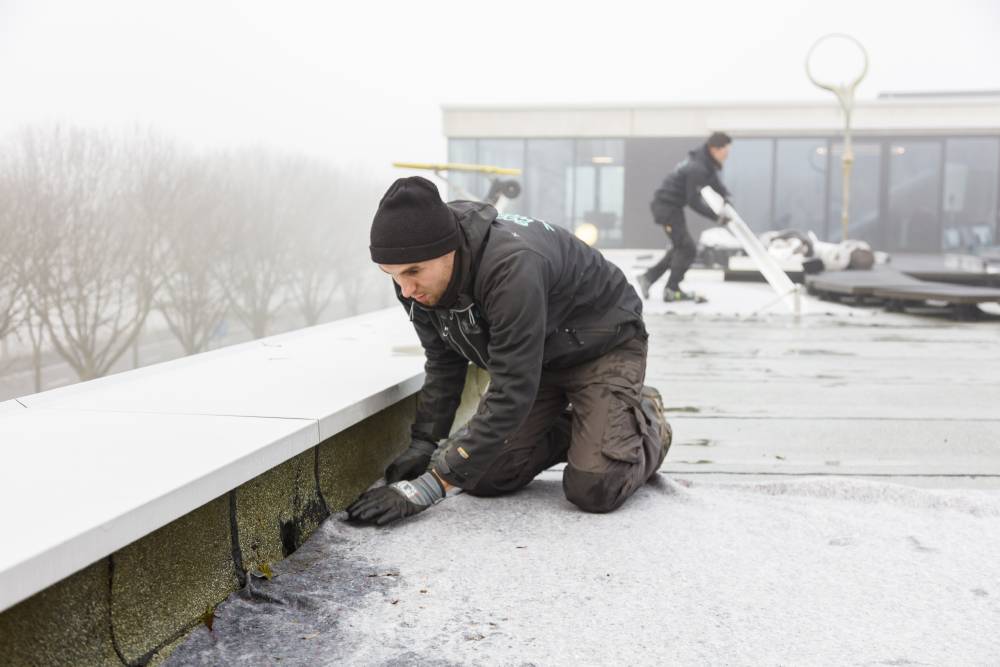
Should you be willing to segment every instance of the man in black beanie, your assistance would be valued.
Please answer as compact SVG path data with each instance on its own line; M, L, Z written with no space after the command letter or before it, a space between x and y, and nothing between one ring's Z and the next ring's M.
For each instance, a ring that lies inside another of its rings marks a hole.
M385 469L387 485L363 493L346 511L352 520L381 525L420 512L460 489L475 495L492 496L517 491L554 463L567 462L562 481L566 497L584 511L607 512L617 508L659 469L672 438L657 391L644 385L647 342L640 299L621 271L599 253L560 227L520 215L500 214L486 203L462 201L443 203L434 184L422 177L397 179L383 196L371 227L371 257L393 280L398 299L407 311L426 353L426 379L418 396L410 446ZM444 452L429 470L438 442L448 438L462 392L469 361L488 371L491 381L475 415L464 428L444 443Z

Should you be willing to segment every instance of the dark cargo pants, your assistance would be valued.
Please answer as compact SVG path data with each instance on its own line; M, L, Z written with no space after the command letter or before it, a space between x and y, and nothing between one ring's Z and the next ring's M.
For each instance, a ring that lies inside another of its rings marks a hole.
M643 400L641 395L645 374L647 344L645 338L635 338L597 359L568 369L544 371L534 406L520 429L509 439L490 467L473 488L464 489L473 495L492 496L513 492L527 485L542 471L561 461L567 463L563 476L565 497L586 512L608 512L618 508L658 470L669 443L661 443L659 416L648 400Z
M671 245L662 259L647 270L645 274L650 284L655 283L665 272L670 271L666 287L666 291L676 291L680 289L680 284L697 255L697 246L688 229L683 209L675 208L660 210L654 207L654 221L663 227L664 231L671 241Z

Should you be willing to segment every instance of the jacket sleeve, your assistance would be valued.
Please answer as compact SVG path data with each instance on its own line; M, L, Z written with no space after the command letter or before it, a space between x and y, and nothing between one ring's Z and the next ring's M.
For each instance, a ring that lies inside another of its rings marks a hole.
M691 169L686 178L686 201L687 205L700 214L712 220L716 220L718 216L707 205L701 195L701 189L706 185L710 184L710 176L702 166L698 165L697 167ZM726 193L719 193L724 196Z
M490 384L479 409L468 425L448 446L437 471L450 483L463 488L472 488L489 468L509 437L519 429L534 405L540 380L545 346L549 274L545 258L530 250L519 250L504 258L494 266L489 275L482 277L485 282L483 303L486 317L490 323L489 366Z
M419 308L414 308L413 323L425 353L425 379L417 398L415 421L411 427L411 436L434 442L448 437L461 397L467 373L468 361L443 341L430 320L431 315Z

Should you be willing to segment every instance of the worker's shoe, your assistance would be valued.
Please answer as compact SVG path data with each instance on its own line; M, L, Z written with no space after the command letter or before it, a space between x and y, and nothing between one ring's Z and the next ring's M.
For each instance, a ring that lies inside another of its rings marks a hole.
M655 415L662 445L660 457L657 466L657 470L662 464L672 443L672 429L666 418L664 406L660 392L652 386L644 385L641 391L641 401L651 407Z
M651 283L645 273L637 275L635 279L643 299L648 300L650 296L650 291Z
M664 291L663 301L668 302L693 301L697 303L704 303L707 299L693 292L685 292L679 289L674 290L669 288Z

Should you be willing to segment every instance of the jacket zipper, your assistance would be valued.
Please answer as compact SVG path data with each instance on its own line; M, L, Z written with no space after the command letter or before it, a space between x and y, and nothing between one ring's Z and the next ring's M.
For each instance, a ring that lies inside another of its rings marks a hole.
M475 326L476 320L472 310L474 304L471 304L465 308L460 310L448 310L448 319L452 322L457 314L466 313L471 326ZM467 345L474 353L479 360L483 369L488 366L477 348L471 342L462 330L460 324L455 327L459 332ZM442 337L446 339L449 338L449 328L447 324L442 324ZM416 302L411 299L410 306L410 320L413 321ZM459 342L458 347L464 352L464 347ZM457 340L454 336L451 340Z
M460 325L456 327L462 337L479 360L481 364L481 367L486 368L488 366L479 351L471 342L462 330ZM474 317L471 312L471 304L469 307L469 313L470 321L474 323ZM450 311L450 313L459 313L464 311Z

